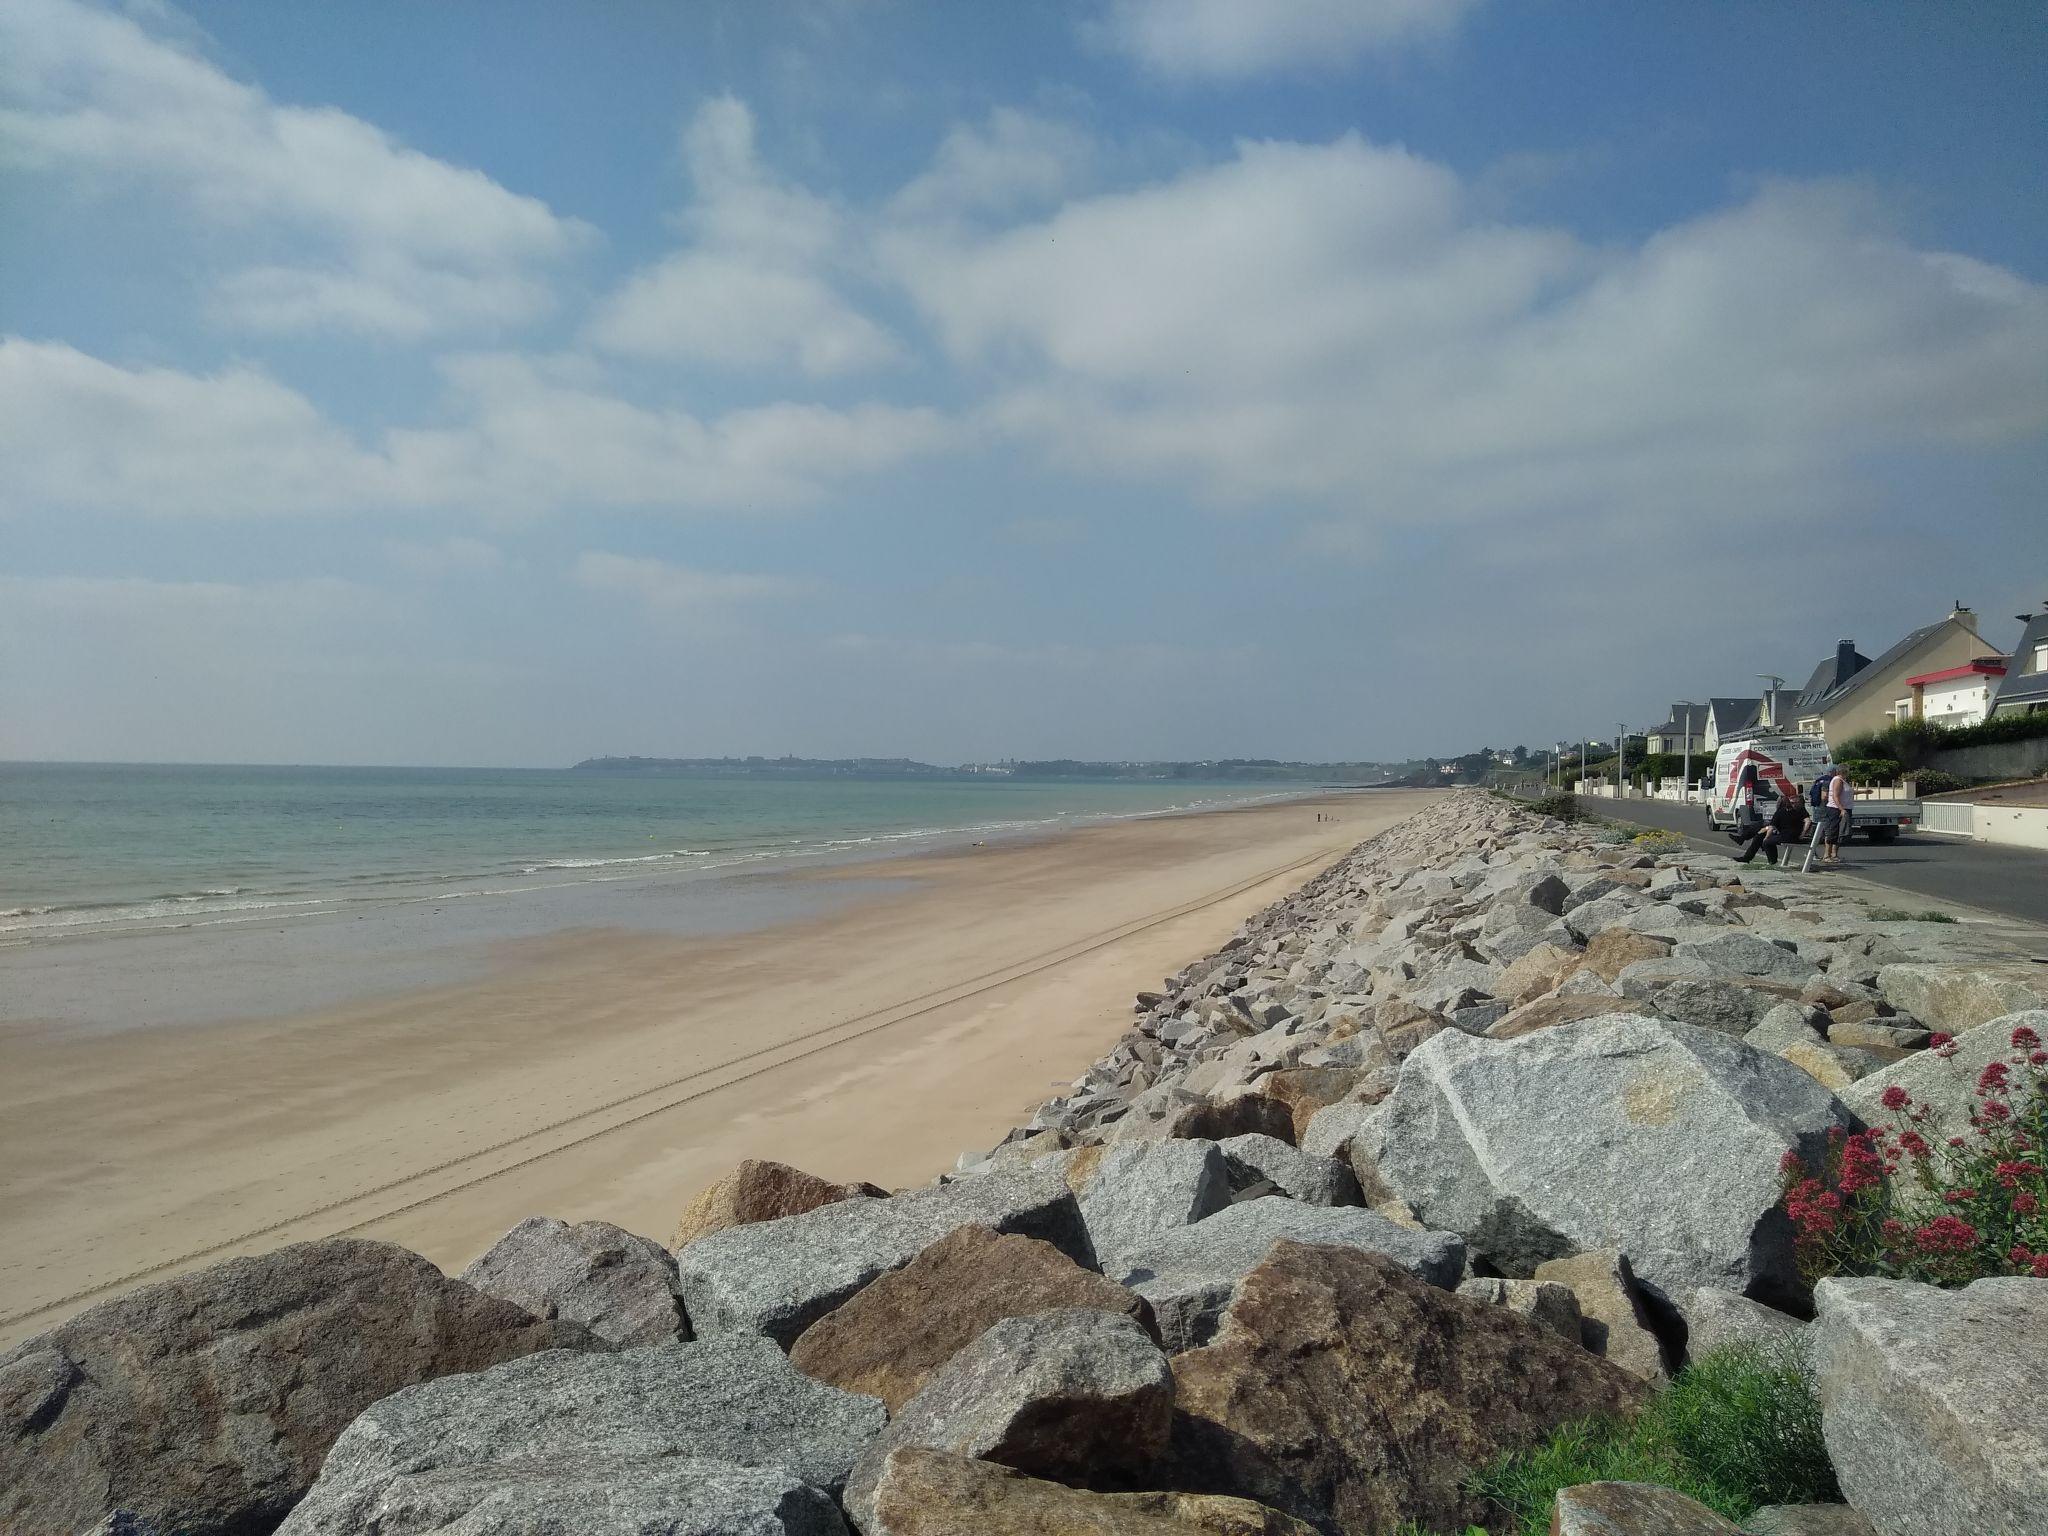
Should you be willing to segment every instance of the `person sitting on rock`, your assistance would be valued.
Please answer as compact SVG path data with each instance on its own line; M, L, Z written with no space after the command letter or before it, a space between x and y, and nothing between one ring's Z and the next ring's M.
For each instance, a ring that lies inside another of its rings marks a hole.
M1753 830L1737 862L1750 862L1761 848L1771 864L1776 865L1783 859L1789 862L1791 851L1807 836L1808 820L1805 805L1788 784L1782 787L1770 819Z

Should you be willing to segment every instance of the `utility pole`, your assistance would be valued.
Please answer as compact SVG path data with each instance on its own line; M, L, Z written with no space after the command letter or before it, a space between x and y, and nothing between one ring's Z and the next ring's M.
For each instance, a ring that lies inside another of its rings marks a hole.
M1690 702L1681 702L1679 709L1685 712L1678 717L1683 740L1682 785L1683 803L1689 803L1690 779L1691 719L1690 711L1693 706Z
M1626 730L1625 723L1618 724L1616 769L1617 781L1617 799L1626 798L1625 751L1625 742Z
M1774 694L1783 688L1786 679L1774 674L1756 674L1759 678L1765 682L1766 688L1761 701L1758 722L1761 729L1775 730L1774 709Z

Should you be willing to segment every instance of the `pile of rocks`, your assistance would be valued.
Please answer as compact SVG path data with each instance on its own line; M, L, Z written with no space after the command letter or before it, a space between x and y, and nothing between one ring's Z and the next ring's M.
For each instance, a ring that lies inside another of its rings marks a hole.
M1957 1293L1886 1280L1801 1285L1779 1200L1779 1161L1860 1124L1892 1081L1960 1116L1972 1059L2044 998L2048 977L1963 926L1879 922L1828 886L1695 854L1652 855L1477 795L1458 795L1366 844L1140 1002L1131 1032L1028 1124L930 1187L891 1194L747 1162L690 1205L668 1247L603 1224L528 1219L454 1281L402 1249L334 1239L231 1262L103 1304L0 1358L0 1528L10 1533L580 1533L1260 1533L1454 1531L1500 1518L1465 1490L1472 1471L1570 1421L1635 1408L1689 1358L1729 1342L1800 1340L1819 1372L1828 1441L1850 1506L1766 1511L1754 1531L2048 1531L2048 1434L2034 1398L2048 1373L2048 1280L1986 1280ZM1599 1483L1559 1498L1559 1531L1733 1531L1665 1489ZM1953 1060L1921 1050L1934 1028L1960 1035Z

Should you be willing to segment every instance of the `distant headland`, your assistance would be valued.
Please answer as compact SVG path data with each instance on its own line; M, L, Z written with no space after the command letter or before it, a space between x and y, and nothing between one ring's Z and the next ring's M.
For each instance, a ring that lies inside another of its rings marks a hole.
M694 758L600 756L573 764L576 771L710 778L835 778L873 780L1077 779L1100 780L1289 783L1370 787L1387 783L1410 765L1363 762L1311 763L1256 759L1161 761L1006 760L944 767L906 758L814 759L794 756Z

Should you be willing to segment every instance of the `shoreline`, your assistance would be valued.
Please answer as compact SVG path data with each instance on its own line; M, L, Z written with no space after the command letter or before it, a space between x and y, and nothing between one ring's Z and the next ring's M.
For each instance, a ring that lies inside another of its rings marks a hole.
M0 1201L0 1342L10 1341L122 1288L240 1253L344 1231L403 1243L456 1270L519 1218L537 1210L664 1235L690 1196L743 1156L774 1155L836 1177L919 1183L992 1141L1096 1057L1126 1024L1132 994L1226 937L1239 921L1429 798L1425 791L1295 798L1246 808L1140 817L996 843L747 877L822 901L822 911L750 931L685 938L606 927L499 945L489 975L299 1014L109 1033L8 1031L9 1085L0 1091L0 1154L13 1172ZM66 1153L79 1122L95 1124L107 1153L89 1165Z

